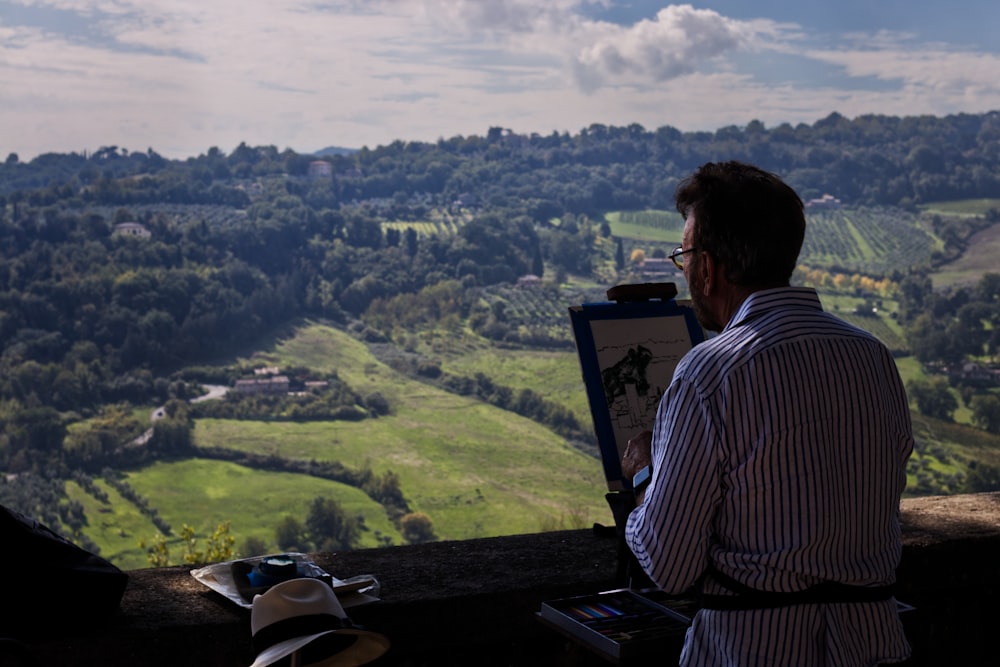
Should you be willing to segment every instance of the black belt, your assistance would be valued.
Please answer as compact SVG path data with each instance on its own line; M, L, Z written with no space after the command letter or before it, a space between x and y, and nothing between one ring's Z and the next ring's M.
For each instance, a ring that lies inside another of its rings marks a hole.
M894 586L857 586L834 582L822 582L801 591L785 592L763 591L751 588L720 572L713 567L709 571L709 576L737 595L700 595L701 608L715 610L743 610L776 608L802 604L876 602L888 600L894 596Z

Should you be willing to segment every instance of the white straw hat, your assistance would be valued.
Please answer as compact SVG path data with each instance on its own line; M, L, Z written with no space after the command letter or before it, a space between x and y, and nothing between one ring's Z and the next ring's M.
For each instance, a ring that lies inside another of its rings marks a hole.
M384 654L389 648L389 639L381 634L365 630L352 624L330 586L321 580L310 578L298 578L276 584L264 593L254 596L251 615L251 627L256 658L251 667L263 667L274 664L299 651L294 662L286 660L284 664L295 664L304 667L352 667L368 663Z

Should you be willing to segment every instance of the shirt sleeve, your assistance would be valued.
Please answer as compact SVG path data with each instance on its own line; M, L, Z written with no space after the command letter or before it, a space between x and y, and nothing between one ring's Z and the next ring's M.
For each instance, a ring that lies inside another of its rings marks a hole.
M626 527L626 541L640 564L656 585L670 594L682 593L696 583L707 566L713 518L721 500L718 452L709 406L693 383L676 377L660 401L653 430L652 453L653 474L644 496L644 503L630 513Z

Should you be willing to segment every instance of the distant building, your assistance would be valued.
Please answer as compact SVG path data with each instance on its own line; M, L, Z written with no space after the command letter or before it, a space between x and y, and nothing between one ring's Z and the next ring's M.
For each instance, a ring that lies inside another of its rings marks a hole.
M311 178L331 178L333 171L332 165L330 163L323 160L316 160L309 163L307 175Z
M682 272L678 270L671 259L667 258L646 257L639 265L639 270L642 275L650 277L676 276L681 274Z
M151 238L151 232L142 224L134 222L124 222L114 226L113 231L113 235L120 236L130 236L142 238Z
M516 287L523 287L527 288L541 286L541 279L538 275L531 274L520 276L517 280Z
M470 193L460 193L455 199L452 204L453 207L464 208L474 208L479 206L479 199L477 195Z
M303 383L306 390L321 390L325 389L329 387L329 381L307 381Z
M829 194L825 194L819 198L807 200L805 204L805 208L828 209L836 209L841 208L842 204L841 200Z
M264 186L259 182L253 182L248 185L238 184L234 187L247 193L251 200L256 200L263 196L265 192Z
M962 383L975 386L988 387L1000 385L1000 370L982 366L974 362L965 362L959 366L947 369L949 380L954 383Z
M256 378L240 379L236 381L235 388L238 392L248 394L281 394L288 393L289 389L289 378L286 376L266 376Z

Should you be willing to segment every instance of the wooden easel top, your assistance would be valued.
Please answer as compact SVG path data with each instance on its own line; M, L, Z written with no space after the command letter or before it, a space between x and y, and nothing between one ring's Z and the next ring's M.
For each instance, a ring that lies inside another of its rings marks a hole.
M607 300L621 303L625 302L648 301L653 299L668 300L676 297L678 291L675 283L654 283L624 284L615 286L607 290Z

